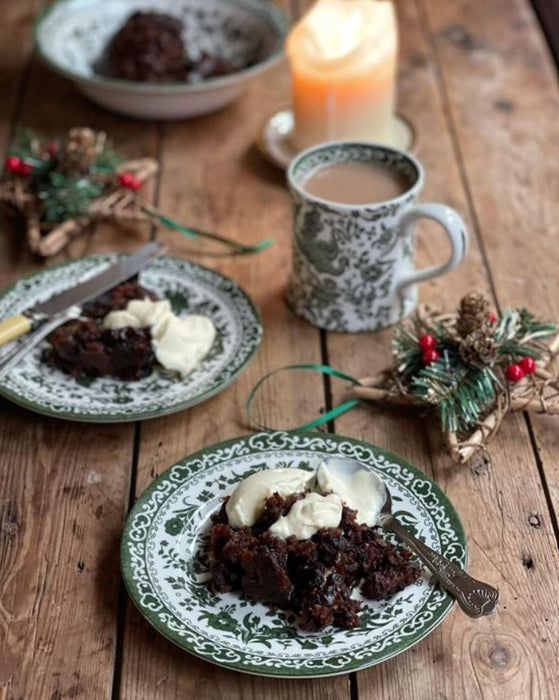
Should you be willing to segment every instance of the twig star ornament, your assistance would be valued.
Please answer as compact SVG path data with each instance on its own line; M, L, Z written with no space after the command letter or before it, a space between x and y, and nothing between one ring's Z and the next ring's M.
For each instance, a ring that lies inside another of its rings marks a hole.
M67 245L71 239L87 231L93 222L102 220L129 221L145 221L148 217L142 210L142 203L137 190L155 174L158 168L156 161L150 158L124 161L110 147L103 132L95 132L86 127L72 128L64 139L47 142L30 130L22 131L12 145L4 164L4 173L0 183L0 200L12 205L25 217L27 242L32 252L44 257L55 255Z
M480 449L484 449L497 430L508 412L522 410L551 414L559 414L559 378L556 360L559 350L559 337L555 324L540 322L526 309L506 309L499 318L490 309L489 303L481 294L471 293L463 298L456 313L440 314L426 307L420 308L414 316L396 327L392 346L393 366L375 377L361 378L351 389L352 397L402 406L431 406L437 409L449 452L455 461L465 462Z
M147 203L140 193L141 187L157 173L159 164L152 158L125 160L111 147L104 132L95 132L86 126L70 129L64 138L49 142L31 130L22 130L11 145L0 180L0 201L9 204L22 214L26 222L26 236L30 250L37 255L47 257L57 254L75 237L85 232L97 221L112 221L116 223L138 223L150 221L169 227L193 239L203 238L225 246L229 255L257 252L269 246L272 241L266 240L254 245L244 245L220 235L182 225Z

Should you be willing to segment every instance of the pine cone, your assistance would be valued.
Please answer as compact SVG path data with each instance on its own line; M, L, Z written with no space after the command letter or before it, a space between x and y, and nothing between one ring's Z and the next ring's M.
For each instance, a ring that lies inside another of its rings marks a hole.
M69 133L59 157L61 167L67 172L77 172L85 174L88 173L95 162L98 154L98 138L94 131L86 127L72 128Z
M460 344L459 349L459 353L462 360L467 364L482 368L491 364L496 361L499 353L499 344L492 335L488 335L485 329L478 329L465 337Z
M491 327L488 300L482 295L474 292L469 294L462 298L458 311L456 329L459 336L464 339L471 334L479 330L485 330L486 333L491 331Z

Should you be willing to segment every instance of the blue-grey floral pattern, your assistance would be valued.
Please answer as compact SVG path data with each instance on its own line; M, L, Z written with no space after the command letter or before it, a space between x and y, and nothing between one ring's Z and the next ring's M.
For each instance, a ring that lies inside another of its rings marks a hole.
M466 563L465 535L455 510L438 487L422 472L390 453L368 444L340 436L298 432L259 433L217 444L180 461L157 479L137 501L127 521L121 543L121 564L126 587L139 609L155 628L186 650L206 660L236 670L271 676L311 677L343 673L381 662L409 648L435 628L452 608L453 598L434 584L427 573L415 584L383 602L365 601L360 625L351 631L329 628L314 634L299 630L286 614L246 600L235 593L218 594L211 588L206 548L210 517L241 479L260 469L293 467L314 470L326 455L340 455L356 460L382 477L390 487L397 517L426 543L463 567Z
M422 183L421 173L405 154L385 147L361 144L342 143L317 148L297 163L289 175L296 186L291 188L294 205L294 229L292 269L287 292L287 301L295 312L318 327L336 331L356 331L373 330L396 322L413 309L416 302L415 287L399 297L395 292L398 281L412 269L414 245L412 228L404 234L398 225L400 215L415 202ZM325 165L347 161L376 163L400 174L409 184L409 190L397 199L375 205L337 205L308 195L300 189L311 174Z
M168 297L176 314L199 313L211 319L217 330L216 339L209 353L199 366L184 378L156 368L150 376L138 381L128 382L106 377L77 380L44 364L41 359L46 340L23 358L10 374L0 381L0 395L32 410L56 417L93 422L118 422L140 420L175 412L193 405L217 393L230 383L246 366L259 346L262 330L259 314L249 298L235 282L218 273L186 260L163 256L151 262L140 274L139 282L163 298ZM0 296L0 318L9 317L99 271L105 265L118 257L113 253L92 256L48 269L19 281Z

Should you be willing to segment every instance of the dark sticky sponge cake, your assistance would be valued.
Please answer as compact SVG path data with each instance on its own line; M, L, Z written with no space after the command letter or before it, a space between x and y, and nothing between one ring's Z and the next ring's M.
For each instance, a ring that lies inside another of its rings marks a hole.
M348 629L359 625L360 602L351 596L357 586L364 597L375 600L386 599L416 581L420 575L420 567L414 562L410 551L393 545L382 538L377 528L357 523L355 511L344 506L339 527L321 529L308 540L299 540L292 536L284 540L268 532L267 528L282 515L286 515L295 501L304 497L304 493L283 498L276 493L266 501L264 512L253 526L235 530L229 525L224 504L220 511L213 516L210 537L210 567L213 584L217 591L241 591L248 599L279 608L293 611L299 616L298 624L303 629L315 631L329 625Z
M149 329L140 329L128 327L116 330L106 329L101 322L109 312L125 308L130 300L149 298L156 301L157 296L136 282L125 282L85 306L82 312L87 319L72 321L58 328L47 337L48 346L43 355L43 360L53 366L74 377L83 377L112 376L125 380L138 380L150 374L156 361Z
M95 66L97 72L111 77L135 81L160 83L185 82L192 83L237 72L239 68L222 57L203 52L195 59L189 56L183 38L183 25L180 19L172 16L155 12L135 12L126 21L109 42L104 52Z

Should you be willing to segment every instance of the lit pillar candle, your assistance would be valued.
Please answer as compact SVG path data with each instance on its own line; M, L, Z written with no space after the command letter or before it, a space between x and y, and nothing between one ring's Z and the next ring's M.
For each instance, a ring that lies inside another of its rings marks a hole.
M293 139L296 147L301 149L318 142L348 138L391 143L394 109L397 48L397 29L393 4L386 0L319 0L291 31L288 37L286 47L291 69L294 118L295 122Z

